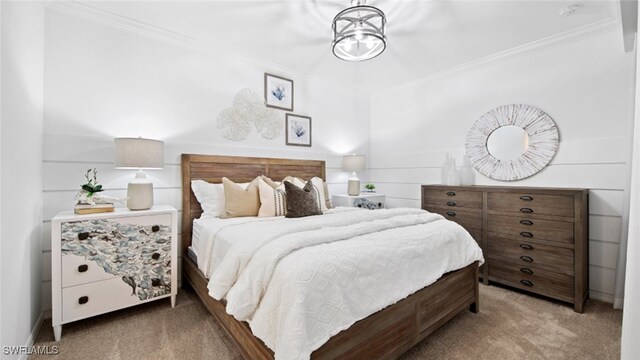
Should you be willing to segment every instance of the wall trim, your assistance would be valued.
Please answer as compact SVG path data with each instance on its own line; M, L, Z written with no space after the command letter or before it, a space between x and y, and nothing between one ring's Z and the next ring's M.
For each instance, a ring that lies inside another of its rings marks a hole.
M613 294L608 294L593 290L589 290L589 298L592 299L612 304L614 304L614 298Z
M335 84L335 81L328 81L318 77L314 77L283 65L261 59L247 57L233 53L225 48L218 47L207 42L176 32L98 8L88 4L75 1L54 1L47 4L46 9L62 12L96 22L108 25L124 31L132 32L144 36L149 37L211 56L220 59L227 59L231 58L239 62L265 68L265 70L282 73L292 77L309 81L319 81L325 83ZM354 86L348 82L338 82L341 86L349 89L357 96L363 98L369 98L370 92Z
M29 349L33 346L39 332L43 324L44 320L44 311L42 311L39 315L33 328L27 340L25 345L27 349ZM28 353L21 353L19 357L19 360L27 360L28 358Z
M550 49L586 39L613 31L617 31L621 25L620 19L613 17L606 18L571 30L556 34L502 51L458 65L448 68L423 78L407 82L378 91L371 94L379 94L417 86L423 84L445 77L472 70L485 65L497 63L504 61L545 51Z

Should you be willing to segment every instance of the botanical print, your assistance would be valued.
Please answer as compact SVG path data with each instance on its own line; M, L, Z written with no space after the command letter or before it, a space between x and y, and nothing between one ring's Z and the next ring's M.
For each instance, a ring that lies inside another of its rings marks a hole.
M286 141L287 145L306 146L311 146L311 117L302 116L291 114L286 114L287 137Z
M62 242L61 247L63 255L71 254L84 257L89 261L94 261L107 273L120 277L122 281L132 288L132 296L136 295L140 300L144 300L171 293L171 227L166 225L140 225L121 223L115 220L103 219L62 223Z
M264 94L266 105L265 106L284 110L293 111L293 81L276 75L265 73L264 76Z

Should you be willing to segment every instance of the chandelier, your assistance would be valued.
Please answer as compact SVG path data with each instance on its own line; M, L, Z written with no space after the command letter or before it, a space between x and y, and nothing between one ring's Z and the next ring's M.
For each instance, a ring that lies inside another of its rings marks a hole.
M336 15L332 23L333 40L332 49L335 56L343 60L350 61L361 61L371 59L381 54L386 49L386 37L385 33L386 21L385 14L378 8L371 6L365 5L365 0L351 0L351 7L347 8Z

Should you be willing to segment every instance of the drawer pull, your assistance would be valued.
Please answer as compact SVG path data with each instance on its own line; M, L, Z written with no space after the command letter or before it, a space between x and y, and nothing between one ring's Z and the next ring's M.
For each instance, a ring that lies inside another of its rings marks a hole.
M82 305L82 304L86 304L89 300L88 296L82 296L78 299L78 303Z
M82 232L78 234L78 239L81 240L85 240L89 238L89 233L87 232Z
M530 256L520 256L520 259L523 261L528 262L530 263L534 261Z
M526 250L533 250L533 246L532 246L528 244L520 244L520 247Z
M520 235L523 237L528 238L532 238L533 236L534 235L530 232L520 232Z
M456 213L453 211L447 211L446 215L447 214L449 216L456 216Z
M534 285L531 281L527 280L521 280L520 282L522 285L530 287L534 286Z
M456 194L455 192L451 191L450 191L446 193L448 196L455 196Z
M531 269L527 268L521 268L520 270L521 272L526 274L531 275L533 274L533 271Z
M152 226L152 232L158 232L160 229L161 228L157 225L153 225L155 226Z
M152 286L156 287L160 285L160 279L156 278L153 278L152 281Z
M529 196L524 195L526 196L521 196L520 199L524 201L532 201L533 199L533 197Z
M452 201L450 201L446 203L448 204L446 205L451 206L456 206L456 203Z
M153 253L152 255L152 259L154 260L158 260L160 258L160 254L158 253Z
M522 220L521 219L520 224L527 225L533 225L533 222L530 220Z
M529 208L522 208L521 207L520 212L527 213L532 213L534 212L533 209Z
M87 271L88 269L88 265L86 264L82 264L84 265L79 265L78 268L78 272L82 273Z

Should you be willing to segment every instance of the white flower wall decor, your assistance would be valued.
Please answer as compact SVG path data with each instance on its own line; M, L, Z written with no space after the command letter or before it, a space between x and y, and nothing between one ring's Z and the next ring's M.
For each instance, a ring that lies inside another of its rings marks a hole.
M263 138L270 139L274 139L278 137L282 134L283 121L276 110L265 107L265 100L261 95L250 89L245 88L238 91L234 97L232 106L224 109L218 116L217 121L217 128L221 130L221 135L228 140L239 141L246 139L250 132L253 125Z

